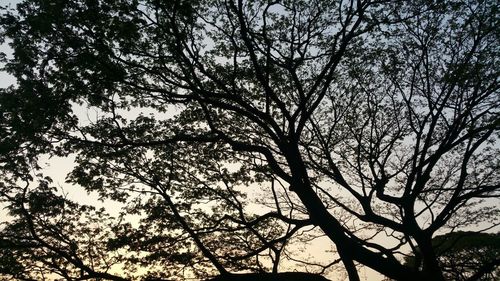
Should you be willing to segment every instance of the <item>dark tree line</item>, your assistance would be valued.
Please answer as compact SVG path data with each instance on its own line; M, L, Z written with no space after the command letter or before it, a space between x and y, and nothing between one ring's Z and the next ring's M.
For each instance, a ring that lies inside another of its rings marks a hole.
M465 232L457 231L434 237L432 242L441 268L446 279L451 280L494 280L499 277L500 271L498 257L500 253L500 234ZM414 267L419 267L421 262L419 256L410 256L406 258L406 263Z
M14 11L6 8L0 18L0 39L12 47L13 56L2 56L3 70L18 79L16 84L0 91L0 199L8 213L0 228L0 277L21 280L62 279L71 280L151 280L192 278L222 280L242 280L250 278L321 278L326 272L343 269L351 281L360 280L359 267L366 266L393 280L447 280L462 276L464 281L498 277L499 255L493 254L471 267L450 265L456 256L447 257L435 241L461 233L474 239L498 228L499 168L499 7L496 1L449 0L445 1L347 0L282 1L236 0L122 0L33 0L21 2ZM118 213L72 200L43 172L43 157L75 157L75 165L66 178L68 184L124 206ZM335 250L328 259L314 260L297 254L297 249L320 237L331 242ZM291 273L290 263L311 273Z

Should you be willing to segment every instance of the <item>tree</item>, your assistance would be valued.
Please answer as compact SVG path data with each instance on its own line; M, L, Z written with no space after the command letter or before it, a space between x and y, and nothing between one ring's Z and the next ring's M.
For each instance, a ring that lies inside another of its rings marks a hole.
M444 268L431 241L438 234L470 228L487 229L498 225L499 169L498 150L499 108L498 62L499 54L498 7L495 1L353 1L237 1L201 0L137 1L24 1L1 17L2 38L9 39L15 57L4 59L4 70L17 77L17 85L1 91L2 200L12 214L2 230L2 249L15 250L1 260L11 277L30 280L53 273L69 280L95 278L115 280L139 278L137 268L145 268L144 278L210 277L237 278L237 272L281 273L285 263L293 261L292 248L322 234L335 245L336 252L327 263L299 260L320 274L341 263L351 280L359 280L357 266L367 266L395 280L444 280ZM64 198L40 172L39 158L44 155L77 157L68 181L126 206L117 216ZM408 251L422 262L418 268L404 264L403 257ZM86 240L79 235L81 229L93 234ZM264 192L260 199L251 194L257 188ZM251 206L257 202L264 206L258 212ZM131 215L140 217L136 223L127 222Z
M433 238L433 246L438 257L440 265L443 270L446 280L494 280L498 279L500 266L499 252L500 242L498 233L494 234L467 232L461 232L459 231L437 236ZM408 257L404 263L414 267L421 266L420 261L415 257Z

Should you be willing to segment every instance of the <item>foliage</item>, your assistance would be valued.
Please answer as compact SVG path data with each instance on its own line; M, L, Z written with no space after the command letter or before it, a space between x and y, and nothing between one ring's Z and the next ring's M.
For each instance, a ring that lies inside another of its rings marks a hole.
M459 231L437 236L433 238L433 245L439 260L440 265L443 270L446 280L497 280L500 272L500 261L499 257L500 241L498 233L494 234L470 232L461 232ZM419 267L418 255L406 258L405 263L414 267Z
M499 169L499 23L498 4L491 0L404 1L376 0L341 1L179 0L158 1L146 0L34 0L21 2L15 11L5 11L0 18L1 38L13 48L13 58L3 56L3 70L17 78L17 84L0 91L0 162L1 168L0 197L9 214L0 232L2 257L0 268L5 277L30 280L48 278L126 280L130 279L235 277L234 272L283 273L292 266L323 275L341 265L351 280L359 280L358 266L367 266L394 280L444 280L448 273L434 244L436 233L489 228L498 225ZM42 157L75 157L75 165L66 178L69 184L98 196L101 201L122 204L116 215L70 199L43 174ZM319 237L330 240L335 250L325 262L295 256L294 250ZM402 261L406 252L422 261L414 268Z

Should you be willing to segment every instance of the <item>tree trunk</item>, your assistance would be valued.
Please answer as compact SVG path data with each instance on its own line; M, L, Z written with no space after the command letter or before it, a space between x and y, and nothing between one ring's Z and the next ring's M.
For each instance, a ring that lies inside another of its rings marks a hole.
M442 271L438 263L437 257L432 246L431 237L428 238L420 239L417 242L422 255L422 259L423 263L422 272L427 280L440 281L445 281Z

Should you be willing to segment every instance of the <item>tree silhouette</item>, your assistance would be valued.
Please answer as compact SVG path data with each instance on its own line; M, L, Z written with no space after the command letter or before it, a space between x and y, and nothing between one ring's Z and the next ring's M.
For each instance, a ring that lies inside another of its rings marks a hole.
M499 273L500 259L498 258L500 245L499 234L494 234L458 231L449 233L444 235L440 235L433 238L433 246L438 257L439 263L443 271L446 280L494 280L498 279ZM405 263L413 267L421 267L421 262L417 251L417 256L410 256L405 259Z
M314 278L341 265L352 281L360 279L357 266L367 266L395 280L444 280L446 271L432 242L435 235L469 228L490 229L498 224L499 171L498 152L499 107L498 64L499 53L498 8L496 1L392 1L388 0L314 1L173 0L157 1L38 0L21 2L15 11L6 11L0 18L2 39L8 41L14 52L13 58L3 57L4 70L17 78L17 84L2 91L0 98L1 198L9 213L1 231L1 274L26 281L59 277L69 280L102 279L110 280L188 278L231 280L249 278L286 278L292 276ZM124 207L118 215L69 199L42 173L41 156L76 157L75 166L66 180L104 199L120 202ZM294 248L322 235L335 245L335 252L327 262L294 257ZM286 263L302 264L314 274L286 273ZM420 266L404 264L405 254L418 257Z

